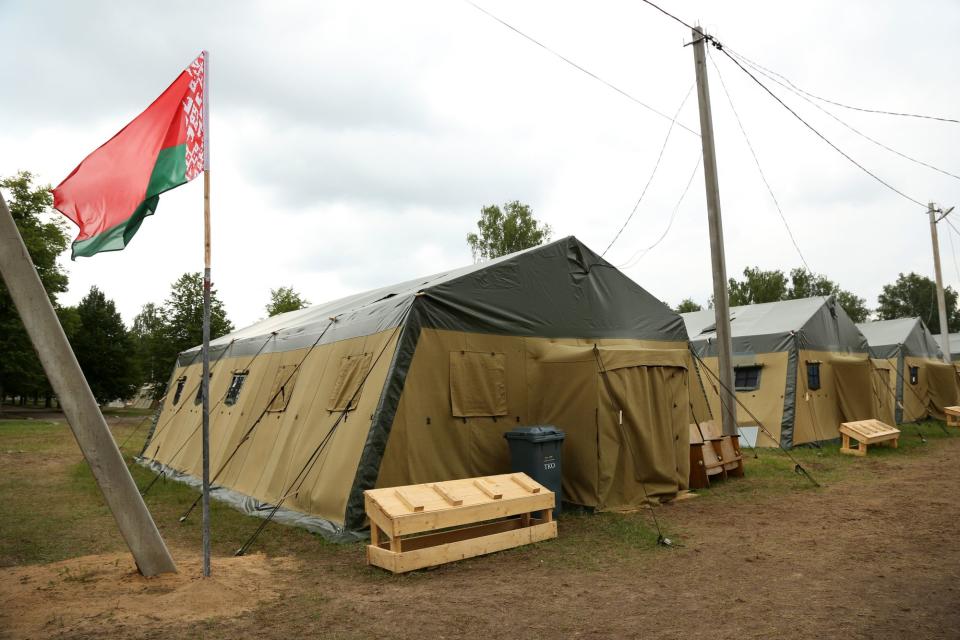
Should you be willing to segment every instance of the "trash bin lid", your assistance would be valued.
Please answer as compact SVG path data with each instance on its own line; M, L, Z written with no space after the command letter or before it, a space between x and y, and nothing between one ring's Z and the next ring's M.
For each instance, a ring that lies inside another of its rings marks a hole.
M505 433L504 437L509 440L521 440L531 442L539 442L563 440L565 437L565 433L556 427L551 425L535 425L537 426L518 427Z

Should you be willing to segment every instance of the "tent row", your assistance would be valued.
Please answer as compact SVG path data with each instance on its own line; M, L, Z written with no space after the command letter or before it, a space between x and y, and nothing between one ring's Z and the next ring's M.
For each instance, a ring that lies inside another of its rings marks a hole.
M552 424L566 432L562 453L564 501L599 511L633 510L647 501L669 501L687 488L689 473L689 425L719 416L719 395L710 370L716 360L712 311L680 316L572 236L533 249L267 319L211 342L211 471L215 497L253 514L278 505L275 518L342 539L358 536L365 525L363 490L510 472L510 458L504 433L519 425ZM739 413L739 422L760 446L791 446L837 438L839 421L872 417L894 421L896 384L877 374L880 367L862 334L831 297L731 309L738 397L750 411ZM153 428L141 454L140 463L194 485L201 474L199 347L181 353ZM945 402L941 377L924 396Z

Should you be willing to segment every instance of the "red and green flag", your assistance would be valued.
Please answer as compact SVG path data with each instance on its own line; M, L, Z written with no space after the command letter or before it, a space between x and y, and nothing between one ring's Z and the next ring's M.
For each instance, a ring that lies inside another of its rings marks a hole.
M208 165L205 143L206 119L205 53L201 53L150 106L109 140L88 156L54 189L54 207L79 226L79 234L72 245L72 257L93 255L99 252L121 250L128 244L145 218L156 211L160 195L197 177Z

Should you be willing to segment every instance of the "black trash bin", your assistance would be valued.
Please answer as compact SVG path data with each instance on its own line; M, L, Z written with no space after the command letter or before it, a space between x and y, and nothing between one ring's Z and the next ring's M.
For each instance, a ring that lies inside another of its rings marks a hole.
M540 426L518 427L504 434L510 449L512 472L523 472L548 489L554 492L556 500L554 515L560 514L562 498L562 480L561 449L565 435L563 431L551 425L538 425Z

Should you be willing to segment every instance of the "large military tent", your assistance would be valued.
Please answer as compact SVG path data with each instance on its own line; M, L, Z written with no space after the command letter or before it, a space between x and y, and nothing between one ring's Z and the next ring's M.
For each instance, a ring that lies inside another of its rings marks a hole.
M519 425L554 424L566 432L562 458L564 499L603 511L635 508L647 499L670 499L686 486L689 471L688 430L692 362L681 317L573 237L509 256L273 317L211 342L211 469L217 497L254 514L279 503L276 519L303 525L333 538L349 537L364 526L363 493L365 489L509 472L509 454L503 433ZM193 484L201 473L198 348L180 354L162 411L140 459L146 465Z
M943 362L941 349L921 319L916 317L864 323L857 325L867 340L874 359L887 363L895 375L889 376L889 387L897 399L895 421L899 423L923 420L929 416L944 419L943 407L957 405L957 376L954 367Z
M817 297L735 307L730 309L736 396L768 431L770 436L758 431L757 446L776 446L778 440L784 447L836 439L840 422L877 417L879 408L866 341L833 297ZM717 371L718 356L714 309L682 314L694 350L708 369L703 378L714 415L719 415L719 389L712 373ZM743 408L738 406L738 425L755 428L757 422Z

